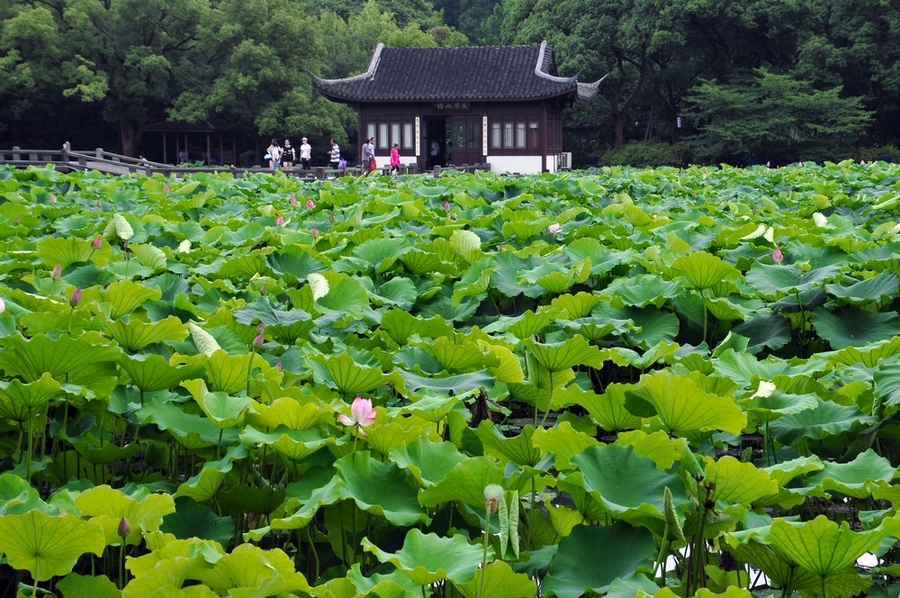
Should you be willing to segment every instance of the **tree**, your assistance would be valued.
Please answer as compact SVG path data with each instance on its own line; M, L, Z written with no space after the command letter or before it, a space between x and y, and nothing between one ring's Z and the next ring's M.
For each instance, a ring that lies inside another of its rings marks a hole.
M864 110L860 97L842 98L840 86L818 91L810 81L793 79L789 76L756 69L751 76L737 76L729 84L705 80L685 99L690 103L686 113L700 132L687 140L699 157L734 160L742 163L753 153L778 163L802 160L822 160L839 158L848 147L853 146L872 115Z

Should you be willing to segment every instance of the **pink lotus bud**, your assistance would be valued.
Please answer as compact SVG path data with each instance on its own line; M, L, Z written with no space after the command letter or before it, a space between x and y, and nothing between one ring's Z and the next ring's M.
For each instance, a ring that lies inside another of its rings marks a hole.
M51 193L50 196L50 202L52 203L56 203L57 200L56 195Z
M798 164L801 168L803 165L802 161L801 160L799 163L798 161Z
M169 186L168 184L164 184L164 193L167 194L169 193Z
M234 164L230 164L230 168L233 169L235 169L236 168Z
M448 211L452 208L451 207L448 201L445 201L443 205L443 209L446 211Z
M6 309L5 302L1 297L0 300L0 314L2 314L5 310Z
M275 366L276 370L280 373L283 371L283 364L280 360Z
M264 323L260 323L257 327L256 331L258 335L260 335L264 334L265 329L265 325Z
M91 245L92 245L92 249L95 251L100 249L102 245L102 238L100 237L96 237L93 241Z
M335 218L334 213L329 213L328 219L330 222L334 222Z
M124 539L126 537L130 534L131 530L130 524L126 518L122 518L119 523L117 530L117 534Z
M860 165L865 165L865 161L864 160L860 160Z
M59 281L61 277L61 270L62 272L61 264L58 264L53 268L51 276L53 281Z
M276 225L280 226L284 224L284 220L283 216L279 215L278 215L276 219Z
M306 207L307 209L311 209L315 208L315 204L316 205L310 198L306 203Z
M290 202L292 206L296 206L298 204L297 200L295 196L292 196Z
M772 256L776 264L781 264L783 260L784 257L782 251L778 248L776 248Z
M69 297L68 301L70 305L73 309L79 305L82 299L82 292L80 288L76 288Z
M262 334L258 334L254 339L252 345L253 343L253 349L257 351L263 346L264 342L264 335Z
M319 237L319 231L317 227L313 227L311 231L312 236L315 240L316 239Z

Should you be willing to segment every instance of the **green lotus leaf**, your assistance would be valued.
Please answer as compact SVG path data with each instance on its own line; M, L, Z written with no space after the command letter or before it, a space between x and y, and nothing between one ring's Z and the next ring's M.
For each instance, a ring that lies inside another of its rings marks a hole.
M798 265L770 265L759 261L754 263L744 278L762 297L768 300L775 300L787 295L793 295L817 287L822 286L840 276L841 268L837 265L831 265L813 269L802 273Z
M606 387L606 393L598 394L588 391L583 391L573 398L577 404L586 409L593 420L605 430L614 431L619 431L635 429L641 426L641 418L627 410L625 406L627 392L634 388L634 385L611 384Z
M749 398L737 401L761 421L768 422L773 421L784 415L793 414L810 409L815 409L819 404L817 396L811 393L802 395L790 394L777 390L768 396L753 396Z
M460 257L468 264L473 264L484 257L484 253L481 249L481 239L474 232L467 230L455 230L449 239L450 243Z
M563 342L551 343L537 343L530 339L523 339L521 342L541 365L551 372L557 372L565 370L577 365L591 365L595 367L602 367L604 356L597 347L593 347L579 334Z
M113 232L121 241L127 241L134 237L134 232L133 228L127 219L123 215L116 213L107 226L103 236L109 237Z
M554 466L559 471L566 471L574 468L570 458L591 446L597 445L598 440L582 432L575 430L569 422L564 421L559 423L553 428L548 429L540 428L534 431L531 441L534 447L540 451L542 456L553 455L555 459Z
M522 294L530 298L540 297L546 294L546 290L535 283L529 283L520 279L519 272L527 270L531 270L539 266L542 260L536 257L520 258L509 251L505 251L494 256L494 262L493 266L494 272L491 278L491 286L507 297L515 297Z
M191 321L188 325L192 339L197 349L200 353L210 357L216 352L221 350L220 345L214 337L202 328Z
M180 484L172 498L188 497L199 503L204 502L215 496L226 476L232 469L234 461L245 458L249 453L243 446L237 446L228 448L226 456L217 461L203 463L199 473Z
M560 316L573 320L583 318L588 316L593 308L601 299L598 295L582 292L573 295L569 294L560 295L551 301L551 308L559 311ZM527 338L527 336L517 338Z
M684 293L683 287L674 282L665 280L657 274L643 274L632 277L617 278L603 292L616 296L624 305L642 307L652 305L658 308L662 306L671 299Z
M511 438L505 437L490 421L484 420L474 432L481 440L486 455L493 455L504 461L508 461L520 466L536 466L542 459L541 450L532 444L532 438L535 433L535 428L529 425L524 427L519 434Z
M107 323L107 334L124 348L130 351L139 351L151 344L168 341L174 341L181 342L189 335L188 327L175 316L170 316L165 319L155 323L147 323L136 320L128 320L121 318Z
M236 485L219 491L216 500L221 509L223 515L229 515L233 517L243 517L247 513L256 513L267 516L280 508L284 501L286 489L267 486L256 487Z
M109 304L109 317L111 321L115 321L128 314L148 300L158 300L161 296L160 291L129 280L121 280L113 283L99 293L98 301L104 304ZM89 294L84 300L90 300Z
M92 247L91 240L74 237L47 237L40 240L36 245L35 253L48 268L53 268L59 263L63 269L74 263L85 262L93 260L102 267L109 260L110 250L107 244L95 252Z
M258 542L272 530L293 530L305 528L316 516L321 507L337 503L341 500L340 493L341 481L337 475L332 475L326 483L322 483L317 477L317 483L309 496L303 497L302 506L294 512L282 517L270 518L268 526L251 530L246 533L248 537ZM289 510L291 505L295 503L294 499L290 499L285 505ZM299 484L292 484L288 489L290 494L296 485L302 484L303 480Z
M871 448L857 456L854 460L847 463L838 463L826 462L820 472L805 478L804 485L809 487L821 484L826 491L835 491L847 496L860 499L866 499L871 497L874 490L879 487L889 485L897 473L897 469L886 459L877 455Z
M393 463L383 463L372 458L368 451L357 451L350 454L334 462L343 483L340 488L341 499L352 499L360 509L384 517L395 526L411 526L419 522L429 523L430 519L425 511L419 505L415 488L409 483L406 472Z
M464 371L474 368L481 369L488 366L495 366L499 364L492 354L485 355L477 343L471 343L458 344L449 338L444 336L425 342L411 342L411 346L420 346L437 359L445 370L449 371L453 370Z
M140 261L145 266L156 274L166 271L167 260L166 254L159 248L149 244L132 244L129 248Z
M741 274L735 267L718 257L705 252L695 252L679 258L671 266L672 271L683 277L688 281L690 288L703 290L711 288L723 280L734 278L739 278Z
M286 246L282 249L267 256L267 260L270 267L276 272L291 276L296 276L298 280L305 280L310 273L322 271L326 268L325 264L315 258L304 248L297 246Z
M896 520L890 519L877 528L866 532L854 532L845 521L840 526L823 515L819 515L814 520L800 523L788 521L780 518L773 521L770 532L766 537L766 542L782 555L786 555L803 568L821 577L826 577L836 573L855 562L865 553L875 550L887 536L896 533Z
M374 554L381 563L391 563L421 587L443 579L450 579L456 584L465 584L473 579L482 559L482 547L469 544L464 535L458 534L446 539L433 533L426 535L414 527L406 534L402 548L394 553L388 553L380 549L367 538L362 539L363 550ZM493 550L489 549L489 559L493 554Z
M748 351L755 353L765 347L774 350L780 349L791 341L791 327L788 319L778 315L758 315L736 326L732 329L734 333L742 335L750 339L748 346Z
M555 321L559 314L554 310L543 310L537 313L528 310L521 316L508 326L507 330L514 336L519 339L527 339L532 338L540 333Z
M57 510L45 503L41 498L37 490L21 477L11 473L2 473L0 477L0 517L7 514L21 514L34 509L40 510L48 514L55 515Z
M848 366L854 366L858 362L869 368L875 368L885 362L896 361L899 353L900 355L900 335L888 341L879 342L867 347L862 348L854 347L848 347L827 356L828 362Z
M435 338L453 333L453 327L438 315L427 320L414 316L403 310L389 310L382 315L381 329L386 331L394 341L401 346L405 345L411 336L416 335L426 338Z
M535 582L526 574L514 572L508 563L504 561L494 561L478 571L473 579L464 584L454 583L455 587L467 598L532 598L535 594ZM485 578L482 586L481 579L483 574Z
M279 426L269 433L259 431L248 425L243 428L240 433L241 442L248 447L258 443L271 446L279 453L291 459L299 460L335 442L335 438L324 434L317 429L294 430L284 426Z
M454 411L462 412L464 408L460 403L460 398L456 396L424 395L413 403L400 408L400 414L404 415L409 414L413 415L423 420L436 424L438 424L447 418L448 414Z
M215 541L224 546L228 546L234 534L234 524L230 517L219 517L209 507L199 504L189 497L183 496L175 500L175 512L166 515L159 529L165 533L170 533L179 539L197 538Z
M572 462L578 466L584 477L584 488L589 492L599 494L598 499L617 519L636 522L651 519L664 520L663 492L667 486L672 493L677 507L688 503L683 483L677 472L659 470L651 459L638 455L631 446L608 445L590 447L572 458ZM635 484L634 480L640 480L640 484Z
M492 344L479 340L478 345L483 352L491 354L497 360L496 364L488 366L488 371L496 378L497 382L506 383L520 383L524 381L525 377L520 358L509 349L503 346Z
M57 587L65 598L121 598L121 592L111 580L106 575L89 576L85 576L75 573L71 573L57 583Z
M311 589L303 575L295 571L292 560L282 551L277 549L267 551L248 543L237 546L230 554L223 555L211 569L199 570L196 576L199 580L216 592L225 592L231 590L230 595L244 595L244 593L235 593L234 590L244 588L255 591L251 593L247 591L246 596L273 596L289 593L304 592L309 593Z
M513 237L520 241L525 241L546 231L547 226L547 222L544 218L543 220L519 220L504 222L500 230L504 236Z
M424 506L428 507L455 500L462 502L479 511L484 510L484 488L491 484L499 484L508 489L517 489L504 484L502 466L494 459L489 457L481 456L470 458L457 464L453 469L449 471L441 481L421 491L419 495L419 502Z
M412 308L419 296L419 292L412 280L400 276L396 276L378 287L377 293L371 293L370 296L379 304L385 304L398 307L402 309L408 310Z
M467 460L466 456L459 452L452 443L433 441L421 435L410 443L394 445L389 454L389 459L399 467L409 471L420 485L424 487L429 487L441 482L454 467Z
M711 496L712 500L733 504L749 505L765 497L778 492L778 484L770 477L766 471L758 468L750 463L743 463L732 457L727 455L718 460L707 464L706 469L706 478L714 489Z
M0 517L0 553L5 554L8 563L13 569L29 571L34 580L41 581L70 573L79 557L88 551L100 557L105 548L104 533L101 527L95 523L82 520L73 515L50 516L38 510L34 510L21 514L8 514Z
M269 267L264 253L260 252L255 252L248 255L242 255L227 259L218 267L218 273L221 277L229 279L242 280L250 279L255 276L271 276L273 273Z
M632 263L634 259L633 251L618 251L609 249L596 238L582 237L571 242L564 249L564 253L570 256L573 261L578 261L585 259L591 259L591 275L601 277L607 274L618 265Z
M852 305L860 306L869 303L881 304L900 294L900 286L897 274L888 271L884 271L874 276L848 285L836 284L828 284L824 287L829 294Z
M876 397L882 400L884 404L892 406L900 403L900 362L895 357L880 363L878 367L873 373L874 388L873 391Z
M295 309L287 311L274 309L271 304L264 300L260 300L249 304L243 309L234 314L235 320L242 324L255 326L260 323L264 324L268 330L276 330L276 333L285 336L290 336L295 339L313 327L312 316L306 311L299 309ZM296 331L297 335L285 335L289 331Z
M180 241L186 239L194 243L200 240L205 232L203 228L197 222L191 221L172 222L168 221L163 223L163 227L167 232L171 232L176 239Z
M359 364L347 352L336 355L330 355L314 354L309 359L309 364L317 376L327 384L335 388L346 396L355 396L370 392L387 383L391 378L384 374L380 368L371 367Z
M152 397L146 400L144 404L133 416L141 423L152 422L163 430L168 430L172 435L186 446L193 448L218 444L220 430L211 419L203 417L198 414L185 413L177 404ZM228 444L237 439L237 429L224 431L223 440Z
M40 378L30 383L24 383L17 379L6 381L0 381L0 417L7 418L20 423L26 422L53 400L66 395L66 390L48 373L44 373Z
M644 308L626 308L618 312L621 319L632 322L630 329L624 337L628 345L646 350L660 343L672 343L679 332L680 324L677 315L649 306Z
M406 252L399 258L409 272L417 276L422 276L437 272L445 272L452 271L452 267L445 262L439 255L429 251L422 251L420 247Z
M119 364L128 375L132 383L143 392L151 392L175 387L182 381L199 376L203 371L203 367L199 365L176 367L170 365L163 357L153 354L145 354L132 356L124 355L120 357Z
M719 375L732 380L740 386L745 387L756 387L757 379L768 380L773 380L777 375L790 373L790 366L782 361L771 359L760 361L755 357L747 353L740 353L727 348L714 363L715 372Z
M267 405L260 406L257 411L248 412L245 416L245 424L260 427L273 428L282 425L294 430L305 430L311 428L321 421L333 421L333 412L328 406L315 402L301 403L296 399L289 397L282 397Z
M900 333L900 316L896 312L880 313L865 311L852 306L845 306L830 312L823 308L817 308L813 313L811 322L818 335L828 341L832 348L838 350L846 347L867 345L879 341L888 340Z
M574 285L582 283L590 276L590 260L585 260L574 265L571 269L560 271L552 271L544 275L538 277L533 281L551 293L559 295Z
M876 422L879 418L866 415L856 406L842 406L832 402L818 399L818 406L814 409L805 410L798 413L785 415L769 424L769 434L780 442L787 445L792 444L801 438L809 438L815 440L819 440L829 435L837 435L847 432L858 431Z
M621 432L617 435L616 444L633 447L636 454L648 458L653 461L659 470L668 470L675 462L684 458L686 454L690 457L691 453L686 440L681 438L672 438L663 431L657 431L649 434L640 429L628 432Z
M402 237L381 237L364 242L352 250L350 255L369 264L376 273L382 273L389 269L401 255L411 248L408 241Z
M421 586L417 586L414 582L401 572L395 570L388 574L375 573L368 577L363 577L359 564L354 564L345 579L352 582L356 591L362 593L371 598L379 597L388 598L416 598L420 596Z
M238 397L232 396L225 392L209 392L203 379L196 379L183 382L180 385L188 390L203 412L218 428L222 429L242 425L245 410L254 400L249 397Z
M9 375L14 375L22 378L27 382L35 382L48 372L55 380L65 380L67 383L87 387L99 396L108 396L118 383L116 365L121 351L115 347L95 345L84 337L78 338L63 336L54 340L42 334L27 340L19 335L9 335L0 339L0 343L8 350L0 353L0 367Z
M380 455L388 455L393 448L399 444L407 443L424 436L432 436L436 438L433 426L429 422L413 417L395 418L391 421L381 421L375 426L368 428L366 441L373 450Z
M747 423L747 416L732 399L704 392L689 378L673 374L668 370L656 374L642 376L634 391L626 391L626 396L636 396L650 404L668 430L683 436L700 431L721 430L739 435Z
M424 391L435 394L448 394L451 390L455 395L460 395L482 387L493 388L495 378L486 371L472 372L453 376L431 377L422 376L403 370L398 370L410 391Z
M368 307L368 294L363 285L357 280L343 273L325 271L321 274L329 282L329 293L317 300L316 304L321 312L331 312L357 319L362 318L364 310Z
M571 534L560 541L558 550L550 561L549 573L544 579L542 586L547 595L562 598L579 598L589 590L603 595L615 580L632 578L640 569L651 570L657 551L653 536L648 530L619 522L604 527L580 526L573 529ZM615 550L596 552L596 546L615 546Z
M490 287L491 277L493 273L491 258L484 258L471 265L454 285L453 292L451 298L454 305L459 305L466 297L478 297L487 293Z
M114 489L107 485L102 485L84 491L76 499L74 505L84 516L92 517L91 521L100 525L104 531L107 544L116 544L121 542L117 529L122 518L127 519L131 526L131 532L125 539L127 544L135 545L141 543L143 532L159 530L165 516L176 511L172 496L165 494L151 494L147 489L142 489L132 496L125 495L122 491Z

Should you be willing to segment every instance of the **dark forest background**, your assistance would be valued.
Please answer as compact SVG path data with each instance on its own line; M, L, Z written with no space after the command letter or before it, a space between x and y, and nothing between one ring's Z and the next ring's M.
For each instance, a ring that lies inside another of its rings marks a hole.
M129 155L154 154L159 135L143 134L146 125L165 120L201 122L213 119L248 131L249 143L257 147L273 136L307 137L320 148L330 137L351 140L357 122L352 110L316 95L308 71L327 78L348 76L364 69L375 45L381 41L390 47L531 44L546 40L554 47L559 74L590 82L608 74L594 103L574 106L567 114L565 144L579 164L628 162L641 164L727 161L733 163L889 158L900 133L900 2L887 0L862 3L846 0L416 0L89 0L0 0L0 147L49 148L69 140L75 149L99 147Z

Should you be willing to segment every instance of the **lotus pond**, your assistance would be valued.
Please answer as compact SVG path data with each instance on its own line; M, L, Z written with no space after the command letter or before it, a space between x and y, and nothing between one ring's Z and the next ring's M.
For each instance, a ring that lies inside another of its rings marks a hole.
M442 177L354 178L306 183L279 175L199 174L185 180L0 168L0 585L7 594L102 598L319 596L522 598L537 596L897 596L900 589L900 484L900 315L900 167L846 163L781 168L608 169L517 178L447 172Z

